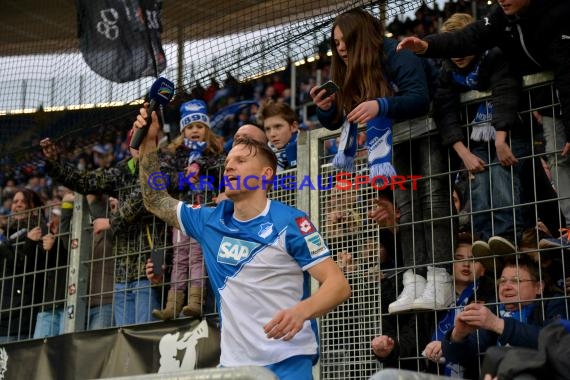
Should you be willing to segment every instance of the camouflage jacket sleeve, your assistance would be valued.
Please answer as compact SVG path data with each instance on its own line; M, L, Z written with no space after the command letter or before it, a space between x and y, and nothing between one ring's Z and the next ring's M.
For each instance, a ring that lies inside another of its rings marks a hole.
M132 173L129 173L129 181L123 181L123 185L126 185L119 191L119 206L118 211L110 215L110 223L113 234L124 229L128 225L138 223L138 220L143 216L148 213L144 206L141 188L139 183L138 166L137 166ZM125 168L125 170L120 170L123 172L131 169Z
M120 167L114 167L106 169L100 169L84 172L82 172L72 166L59 161L50 161L46 161L46 168L49 175L56 181L73 190L83 194L91 194L104 193L116 195L118 189L124 186L124 176Z
M112 233L115 234L124 229L127 225L135 223L146 211L143 202L142 193L139 187L136 187L130 192L128 196L121 198L118 210L110 215L110 222Z

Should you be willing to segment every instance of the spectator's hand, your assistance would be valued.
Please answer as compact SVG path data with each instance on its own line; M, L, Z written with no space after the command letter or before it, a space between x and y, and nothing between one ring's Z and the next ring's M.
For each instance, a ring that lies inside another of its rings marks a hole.
M394 340L390 337L386 335L381 335L373 339L371 343L371 347L375 355L381 358L386 358L391 353L394 348L395 344Z
M567 277L565 280L566 294L569 295L570 295L570 277Z
M461 158L464 164L466 169L471 173L483 172L485 169L485 162L479 157L469 151L465 151L461 156Z
M455 322L450 338L451 342L459 342L465 339L471 333L476 330L476 328L466 323L463 319L463 315L464 311L462 311L456 315Z
M543 118L541 114L537 111L533 111L533 113L532 113L534 117L537 122L537 123L542 125Z
M495 145L497 157L501 163L502 166L510 166L518 163L518 159L514 156L509 146L504 142L496 142Z
M350 122L355 122L360 124L365 123L377 116L379 112L379 103L375 100L370 100L361 103L352 110L347 116L347 120Z
M411 36L413 37L406 37L400 41L397 46L396 51L398 52L403 49L411 50L413 52L417 54L422 54L426 52L428 47L428 43L420 38Z
M563 156L567 156L570 152L570 142L566 142L566 144L565 144L561 154Z
M73 203L75 199L75 193L73 192L66 192L63 197L62 200L62 202L66 202Z
M193 163L186 167L185 172L185 176L190 176L188 175L192 174L192 177L189 179L192 184L194 184L198 183L199 179L199 173L200 169L199 165Z
M375 200L376 208L369 212L369 218L377 222L380 227L394 228L398 221L400 216L399 211L394 209L394 204L387 198L382 197Z
M552 235L548 228L542 221L538 221L536 227L540 235L547 237L552 237Z
M326 90L324 89L318 92L318 87L316 86L310 90L310 95L313 101L317 107L324 111L328 111L331 107L336 98L336 93L328 97L324 98L322 97L326 94Z
M46 251L50 251L52 248L55 242L55 236L50 233L48 233L42 237L43 245L43 249Z
M461 319L466 324L475 329L483 329L493 331L499 334L502 333L504 326L504 321L492 312L490 309L483 305L478 303L471 303L464 308L463 312L460 313Z
M498 377L494 377L490 374L485 374L484 379L485 380L498 380Z
M307 319L298 306L295 306L291 308L278 311L275 315L263 328L267 338L272 339L282 339L285 341L289 341L301 330L306 319Z
M442 356L442 350L441 341L433 341L429 343L428 343L425 348L422 354L428 359L438 364Z
M96 218L93 222L93 233L98 234L102 232L111 228L110 221L108 218Z
M147 279L154 285L160 284L162 281L162 276L158 276L154 274L154 264L150 258L148 258L146 263L145 266L145 271ZM163 270L163 274L166 267L167 266L163 265L162 268Z
M36 242L40 240L42 235L42 232L40 227L36 227L27 232L27 238L33 241L37 241Z
M53 161L53 160L57 160L58 158L57 148L54 142L49 138L46 138L42 140L41 139L40 144L43 153L46 158Z
M113 197L109 197L108 200L110 210L112 214L114 214L118 211L119 207L119 200Z
M353 256L349 253L345 251L343 251L339 253L338 258L338 264L342 271L345 272L352 272L356 271L357 267L358 266L354 263Z

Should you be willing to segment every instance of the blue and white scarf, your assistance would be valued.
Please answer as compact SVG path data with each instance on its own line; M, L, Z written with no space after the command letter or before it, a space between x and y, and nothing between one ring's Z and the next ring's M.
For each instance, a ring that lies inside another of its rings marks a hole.
M471 140L476 141L487 141L494 140L495 138L496 131L491 123L492 113L492 104L489 102L484 102L479 105L475 118L472 121L473 126L471 136ZM455 82L472 90L479 90L479 81L480 67L481 63L488 54L488 49L478 59L472 71L464 75L456 72L452 72L452 77Z
M188 165L189 165L201 158L207 146L207 142L195 141L190 140L188 139L184 139L184 145L189 149L188 158Z
M269 147L273 150L277 158L277 171L278 173L290 168L293 168L297 166L297 141L298 133L294 133L291 137L289 141L286 146L281 149L276 148L273 144L269 143Z
M391 163L392 159L392 120L382 116L377 116L366 123L366 144L368 148L368 157L369 175L371 179L378 176L383 176L390 177L397 174ZM357 143L358 125L355 123L349 123L347 120L342 127L338 151L334 158L332 163L335 168L354 173L355 169L354 161L357 150Z
M432 336L432 341L436 340L441 341L447 332L454 327L454 322L457 314L462 311L465 306L469 303L469 301L477 289L479 281L477 280L476 282L472 283L463 290L455 302L456 308L448 310L446 314L439 321L436 329ZM457 378L462 378L464 373L464 369L460 364L447 362L445 363L444 372L445 376Z
M499 316L502 318L513 318L523 323L527 324L529 318L533 313L537 304L534 303L522 306L513 311L506 310L504 304L499 305Z

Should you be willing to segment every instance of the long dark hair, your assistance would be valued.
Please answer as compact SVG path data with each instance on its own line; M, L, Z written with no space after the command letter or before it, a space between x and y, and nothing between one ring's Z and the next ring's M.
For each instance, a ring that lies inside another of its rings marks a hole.
M334 21L331 32L332 61L331 68L331 79L340 86L341 90L337 95L337 102L341 109L348 112L361 102L391 95L392 93L383 70L384 54L383 55L384 29L382 23L369 13L359 8L355 8L337 16ZM348 65L342 60L337 51L334 39L334 31L337 26L342 32L348 55Z
M14 198L19 192L23 195L26 208L25 210L15 215L20 217L18 218L11 214L10 220L14 227L20 228L24 227L30 229L37 226L44 227L42 210L39 208L43 206L43 203L39 195L35 192L27 188L23 188L14 192Z

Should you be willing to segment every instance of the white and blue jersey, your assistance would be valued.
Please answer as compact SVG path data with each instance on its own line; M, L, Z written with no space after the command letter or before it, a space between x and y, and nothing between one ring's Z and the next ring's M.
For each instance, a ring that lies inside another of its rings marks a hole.
M310 295L310 275L305 271L329 257L330 253L321 236L303 212L279 202L268 200L265 210L258 216L247 221L240 221L233 217L233 201L224 201L214 208L196 206L179 202L177 210L178 218L182 231L200 242L209 278L216 295L216 300L222 323L220 364L227 367L249 365L263 366L280 362L290 357L298 355L317 355L317 326L314 320L306 321L301 331L292 340L267 339L262 327L271 320L278 310L290 308Z

